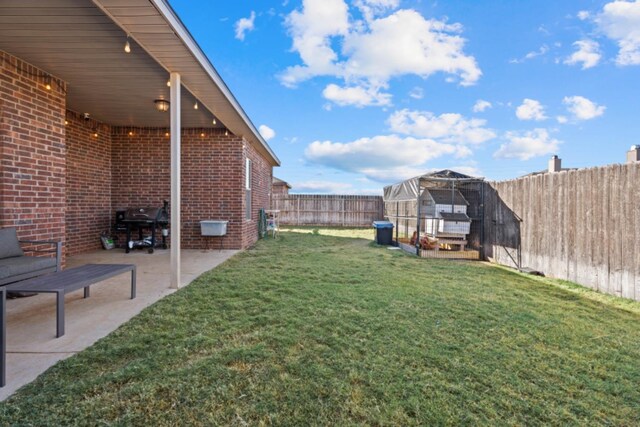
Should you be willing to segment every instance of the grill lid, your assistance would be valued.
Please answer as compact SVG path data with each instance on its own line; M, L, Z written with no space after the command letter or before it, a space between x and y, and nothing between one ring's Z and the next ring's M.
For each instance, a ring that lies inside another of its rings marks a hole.
M152 207L147 207L143 208L133 208L127 209L125 214L124 221L149 221L149 222L165 220L167 219L166 211L162 208Z

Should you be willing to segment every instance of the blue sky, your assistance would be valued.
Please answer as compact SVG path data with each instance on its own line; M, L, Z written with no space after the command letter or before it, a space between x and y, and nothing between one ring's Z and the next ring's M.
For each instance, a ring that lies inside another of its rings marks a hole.
M273 173L293 185L293 192L380 194L383 186L425 172L447 168L491 179L508 179L545 168L550 155L559 154L565 167L586 167L623 162L630 145L640 143L640 1L522 1L316 0L243 1L175 0L169 1L283 163Z

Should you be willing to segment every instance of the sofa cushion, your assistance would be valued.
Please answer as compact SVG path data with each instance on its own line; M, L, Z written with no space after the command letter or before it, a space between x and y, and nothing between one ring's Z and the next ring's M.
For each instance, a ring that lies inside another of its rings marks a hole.
M23 256L24 254L17 237L16 230L15 228L5 228L0 230L0 259L12 257L16 257Z
M0 259L0 279L4 279L15 276L44 270L56 267L57 263L55 258L24 256L16 257Z

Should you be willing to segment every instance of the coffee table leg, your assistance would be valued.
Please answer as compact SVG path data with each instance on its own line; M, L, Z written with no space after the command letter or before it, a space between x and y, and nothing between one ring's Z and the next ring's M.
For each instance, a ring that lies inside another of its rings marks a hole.
M84 289L84 298L86 298L90 297L90 287L88 286L87 285Z
M0 387L4 387L6 383L6 290L3 286L0 290L0 357Z
M57 305L56 321L57 327L57 337L59 338L65 334L65 320L64 303L65 295L64 291L56 291Z
M134 266L131 272L131 299L134 299L136 296L136 267Z

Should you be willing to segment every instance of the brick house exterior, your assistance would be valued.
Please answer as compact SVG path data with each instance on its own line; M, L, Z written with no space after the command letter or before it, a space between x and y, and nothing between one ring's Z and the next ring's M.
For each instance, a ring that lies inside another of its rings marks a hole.
M17 227L20 238L63 241L66 256L100 248L100 233L110 228L117 209L135 206L160 206L164 200L170 200L170 147L167 128L124 128L98 122L66 109L65 82L42 78L48 74L7 53L0 51L0 222L0 227ZM222 241L224 248L241 249L250 246L257 240L258 209L269 207L273 164L243 137L217 129L182 129L182 248L206 249L218 246L220 237L201 237L199 221L210 219L229 220L228 234ZM245 218L245 167L247 157L252 161L251 219Z
M64 83L52 84L50 90L46 89L48 81L42 80L38 69L0 50L0 227L17 227L21 239L65 241L66 181L66 152L64 123L65 111Z

